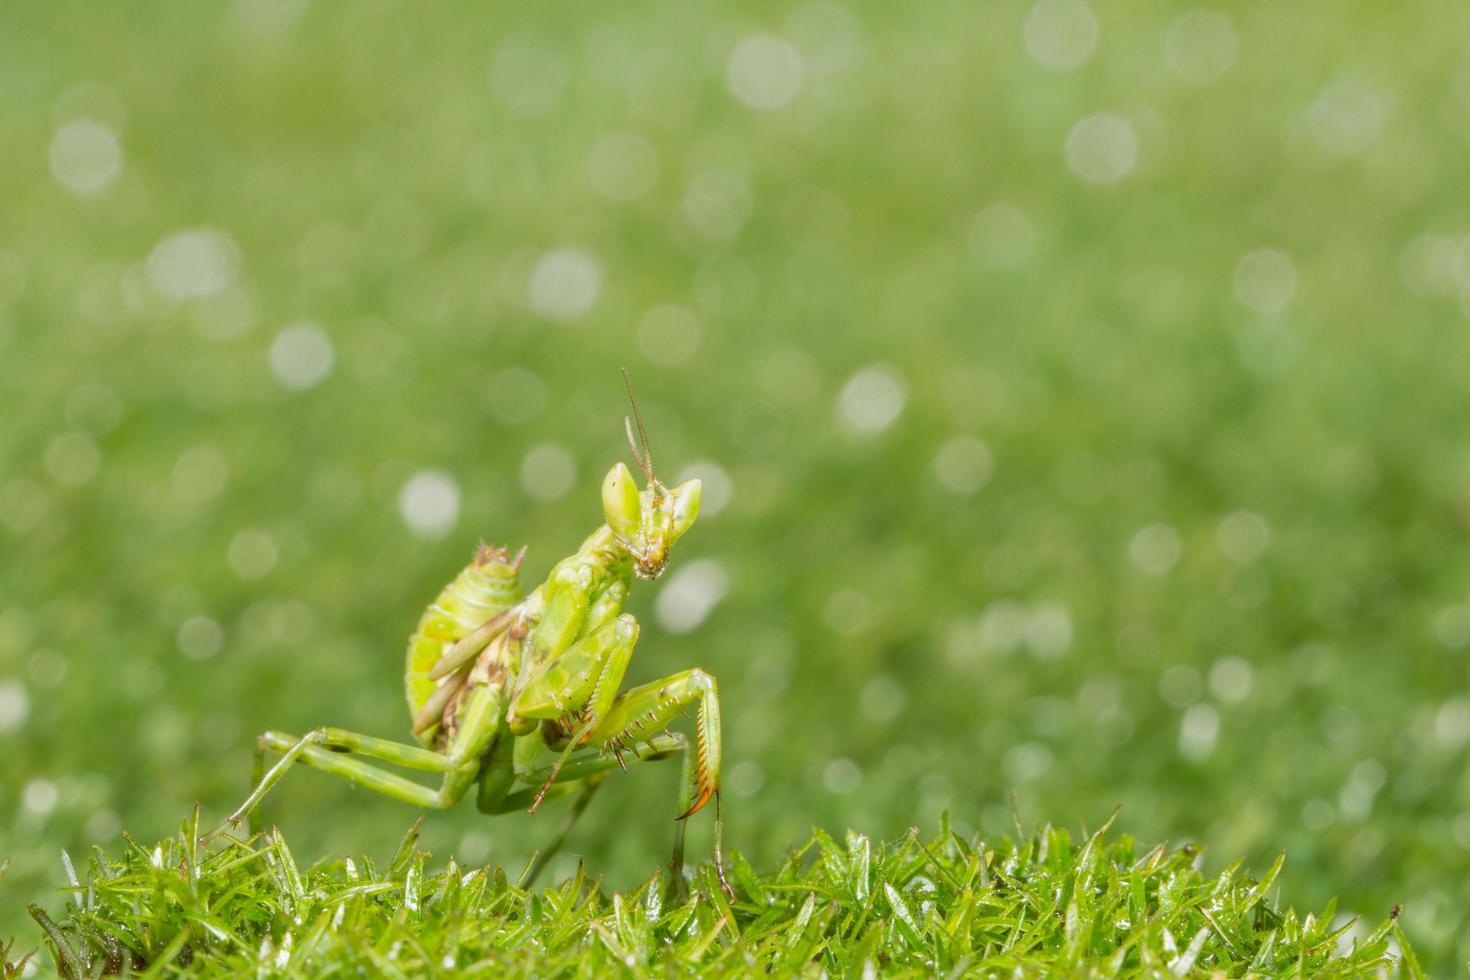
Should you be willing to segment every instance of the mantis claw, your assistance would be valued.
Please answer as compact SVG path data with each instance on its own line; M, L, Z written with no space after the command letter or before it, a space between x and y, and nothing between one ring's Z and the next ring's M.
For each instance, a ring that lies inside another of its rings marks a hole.
M722 860L717 859L715 863L716 874L721 890L729 901L733 902L736 898L735 892L726 877Z
M542 785L527 812L532 814L536 813L555 779L554 771L545 781Z
M701 782L696 788L693 801L687 809L676 818L677 821L683 821L700 811L717 792L705 782Z

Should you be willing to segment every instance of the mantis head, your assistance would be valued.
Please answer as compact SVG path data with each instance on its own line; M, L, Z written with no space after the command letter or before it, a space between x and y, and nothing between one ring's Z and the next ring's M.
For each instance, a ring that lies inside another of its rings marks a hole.
M657 579L666 567L672 545L692 526L699 512L703 484L696 478L669 489L656 478L646 434L634 399L633 408L642 447L634 437L634 421L625 418L625 427L635 460L647 479L647 486L640 491L629 468L622 462L615 463L603 481L602 500L607 525L633 558L636 574L643 579Z

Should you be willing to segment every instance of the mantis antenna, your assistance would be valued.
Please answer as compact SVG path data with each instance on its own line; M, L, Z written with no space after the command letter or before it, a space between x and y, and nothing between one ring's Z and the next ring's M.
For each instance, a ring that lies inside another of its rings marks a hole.
M633 413L633 419L625 418L625 428L630 447L637 463L651 483L658 483L654 474L653 461L646 431L627 370L623 367L622 372ZM639 452L639 442L634 437L634 420L636 420L637 431L642 447L642 453Z

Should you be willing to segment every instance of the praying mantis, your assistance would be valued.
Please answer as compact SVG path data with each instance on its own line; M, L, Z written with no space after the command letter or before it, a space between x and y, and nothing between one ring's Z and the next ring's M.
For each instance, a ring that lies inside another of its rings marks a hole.
M511 557L508 550L481 545L473 559L428 605L408 643L405 685L416 745L324 726L299 738L271 730L258 737L251 794L218 830L238 826L248 815L254 832L261 800L295 763L302 763L386 796L425 808L452 808L477 783L476 807L487 815L539 807L547 797L579 793L553 842L535 858L522 882L529 885L555 854L609 770L636 762L682 758L681 797L671 864L675 887L681 887L686 820L715 800L714 857L719 886L729 893L722 857L723 817L720 801L721 747L720 705L716 679L697 667L619 692L640 631L636 617L621 610L634 579L657 580L669 562L672 546L689 530L699 513L702 485L696 478L669 489L657 478L644 424L625 371L633 416L624 420L629 446L647 484L640 490L629 468L619 461L606 473L601 492L604 521L572 555L558 562L540 585L523 597L518 579L526 549ZM690 706L696 706L694 742L667 726ZM436 788L394 772L389 766L440 777ZM269 753L281 758L263 772ZM541 757L548 750L556 755L548 766Z

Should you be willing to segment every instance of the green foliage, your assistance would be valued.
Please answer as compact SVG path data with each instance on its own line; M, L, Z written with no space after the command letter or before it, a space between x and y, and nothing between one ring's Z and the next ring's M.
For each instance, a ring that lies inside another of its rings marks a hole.
M1093 977L1216 976L1373 977L1394 966L1389 940L1399 937L1395 913L1370 932L1335 918L1332 904L1319 916L1280 909L1270 898L1285 856L1256 881L1237 863L1215 877L1202 875L1193 848L1137 850L1130 836L1106 838L1107 826L1076 843L1066 831L1048 826L1025 840L988 845L944 829L936 839L922 840L917 831L883 844L851 831L841 843L820 830L769 874L757 874L738 852L729 856L736 899L727 901L709 864L699 866L681 897L659 872L628 892L608 894L582 867L560 884L532 892L515 886L501 868L464 869L451 859L442 871L431 872L415 824L385 867L366 859L330 861L302 869L278 829L248 842L228 836L213 847L197 847L197 813L180 834L150 849L129 841L120 860L97 851L60 924L32 905L63 977L124 969L230 976L434 975L451 968L462 974L535 976L686 975L692 967L704 975L861 975L873 968L888 976L1050 976Z

